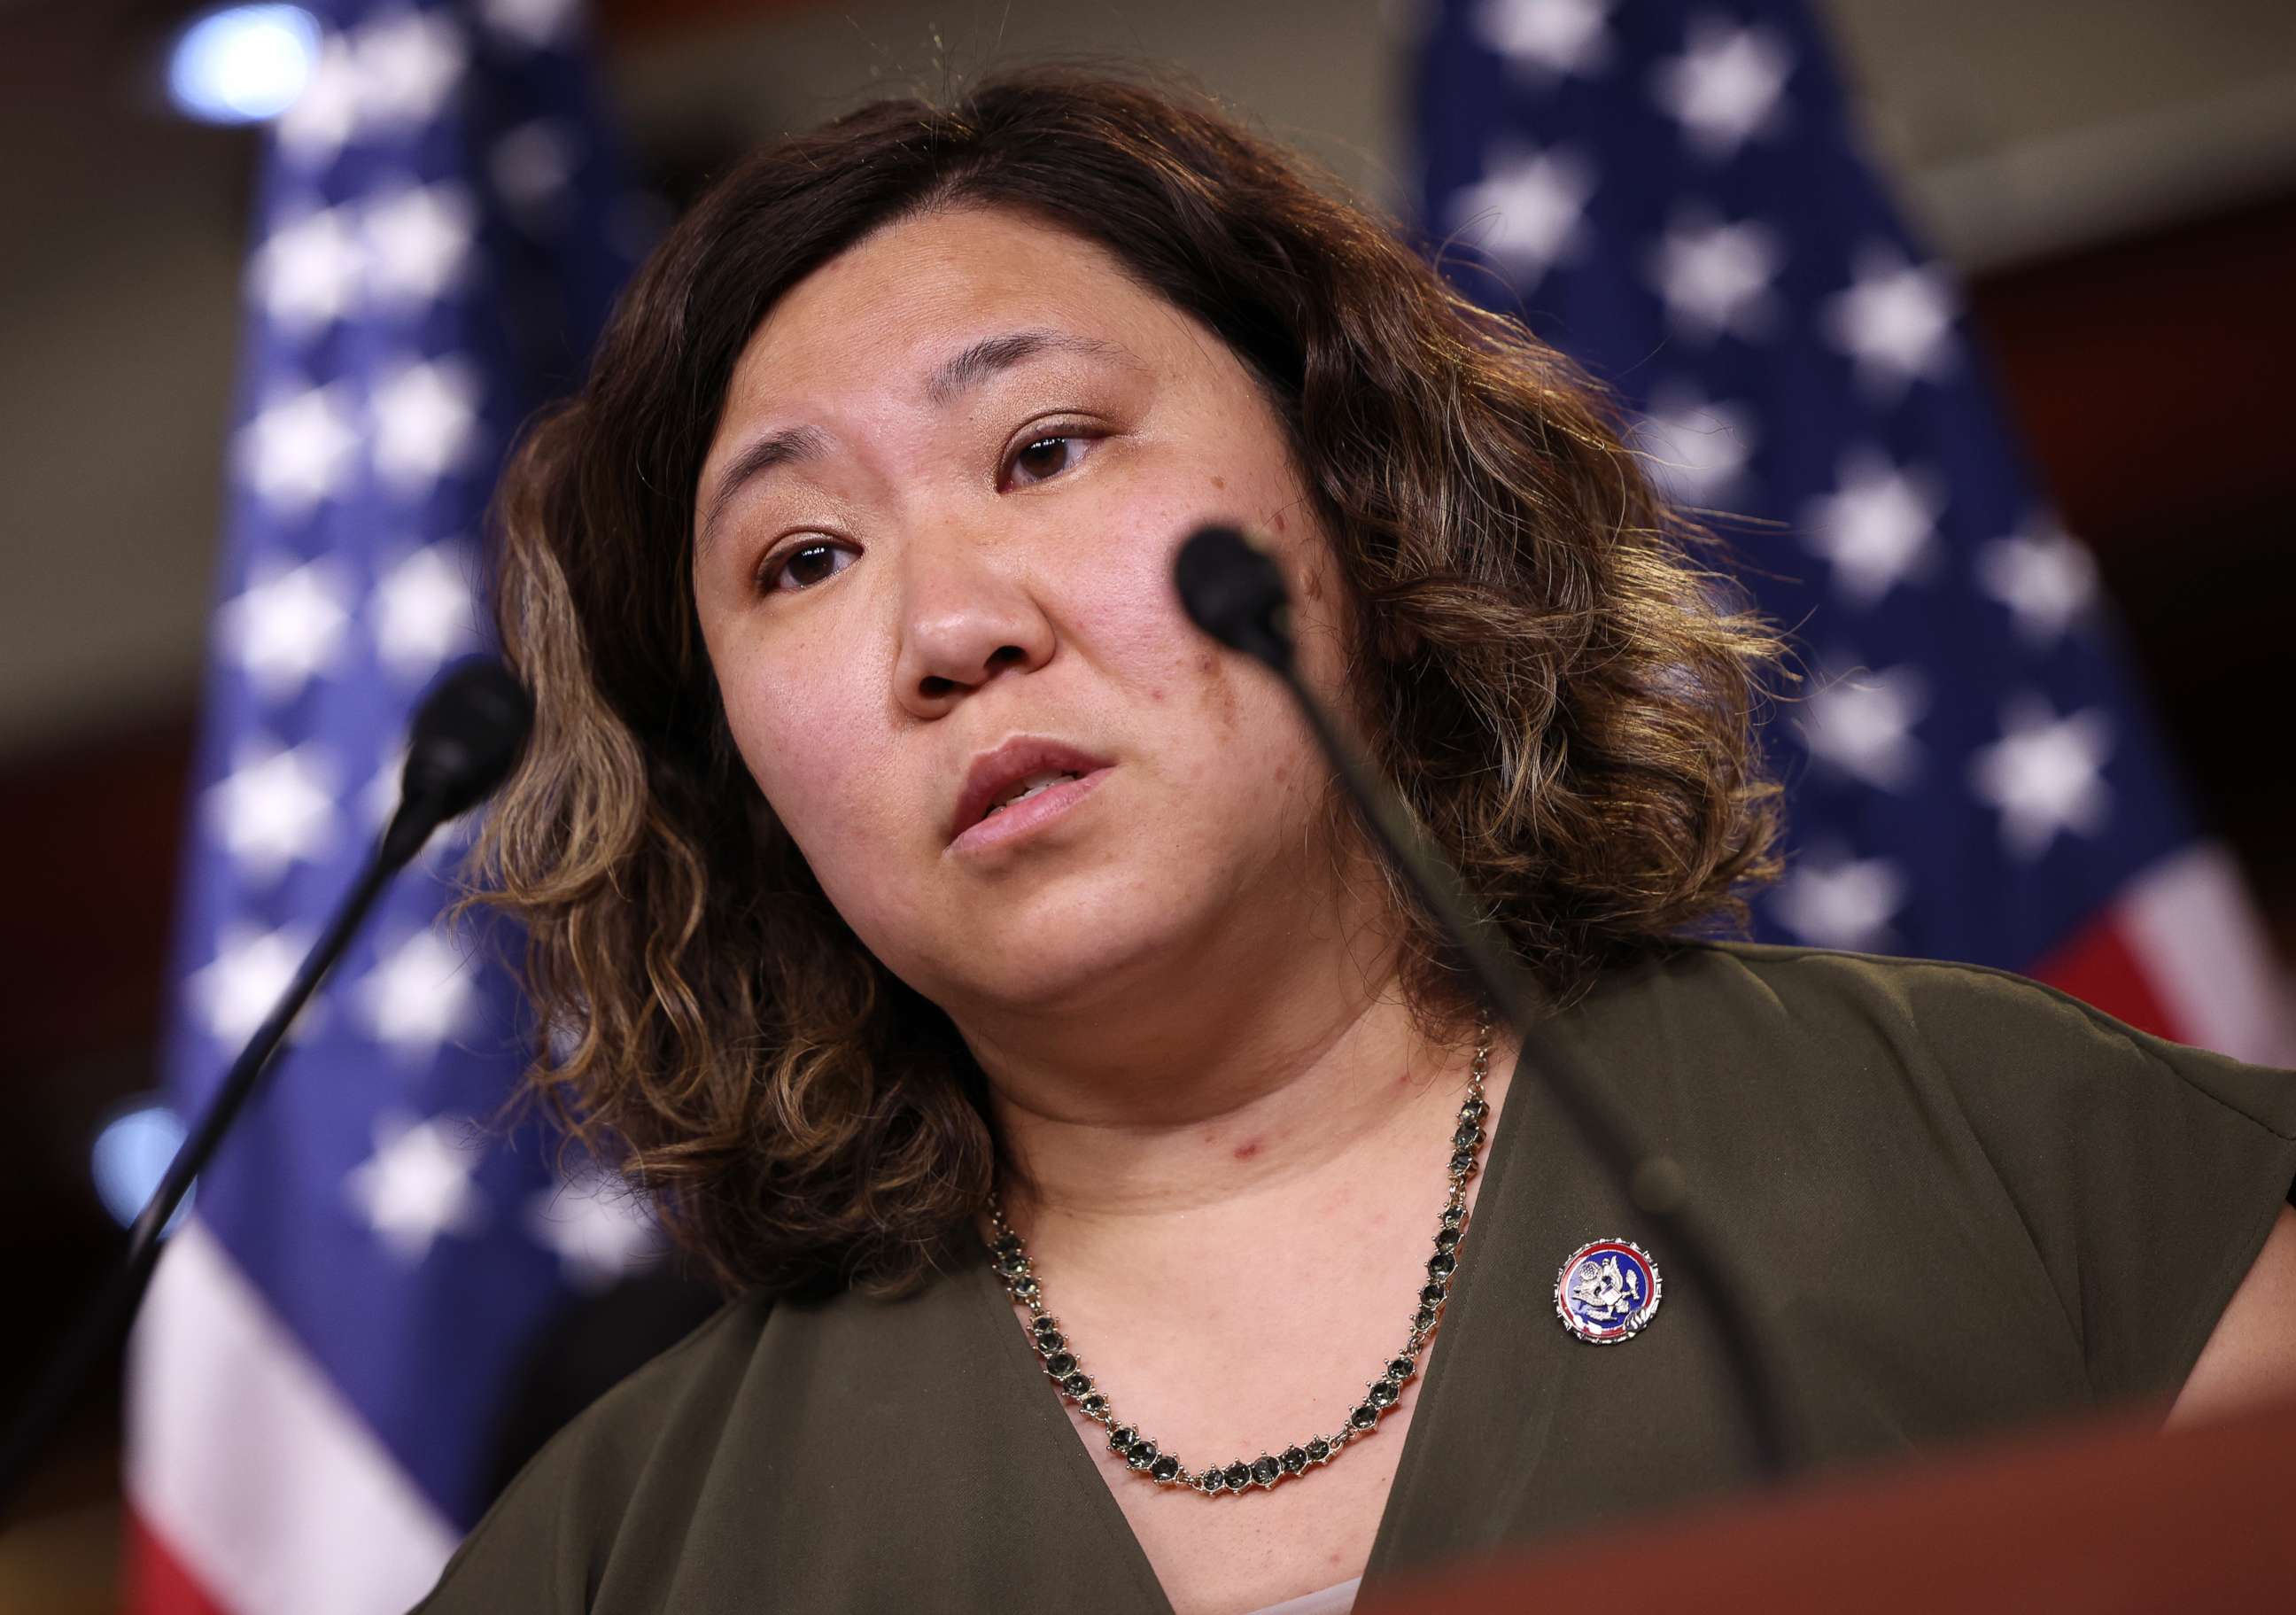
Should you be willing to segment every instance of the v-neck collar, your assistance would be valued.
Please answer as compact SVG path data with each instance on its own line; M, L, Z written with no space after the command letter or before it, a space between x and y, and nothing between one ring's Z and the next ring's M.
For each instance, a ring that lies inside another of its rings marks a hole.
M1015 1405L1027 1404L1030 1439L1053 1447L1045 1461L1057 1466L1055 1489L1076 1496L1111 1539L1128 1579L1136 1585L1145 1608L1162 1615L1176 1615L1147 1556L1072 1426L1061 1391L1052 1386L1040 1362L1015 1319L1011 1300L983 1252L966 1275L981 1308L977 1314L997 1340L996 1349L1028 1390L1014 1393Z
M1449 1290L1438 1339L1444 1340L1421 1382L1364 1575L1367 1586L1397 1557L1410 1515L1405 1505L1439 1458L1430 1455L1421 1435L1447 1402L1446 1390L1473 1316L1480 1274L1495 1258L1483 1255L1490 1239L1476 1237L1478 1227L1491 1229L1503 1219L1492 1214L1505 1206L1510 1165L1519 1151L1515 1142L1525 1125L1515 1119L1529 1107L1519 1084L1520 1053L1489 1144L1472 1218ZM1137 1537L1073 1427L1061 1393L1049 1381L1013 1316L1011 1301L983 1253L967 1270L967 1278L982 1306L978 1314L1000 1343L996 1349L1029 1390L1031 1439L1039 1432L1059 1453L1046 1458L1069 1478L1062 1483L1078 1491L1150 1610L1160 1615L1174 1615L1173 1608Z

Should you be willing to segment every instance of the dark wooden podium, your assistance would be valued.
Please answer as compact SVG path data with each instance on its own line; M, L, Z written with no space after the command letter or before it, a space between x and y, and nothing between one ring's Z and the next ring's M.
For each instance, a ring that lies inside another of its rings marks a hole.
M2296 1611L2296 1402L2223 1422L2158 1435L2158 1410L1840 1478L1807 1480L1671 1518L1643 1520L1478 1562L1358 1603L1358 1615L1605 1610L1898 1611Z

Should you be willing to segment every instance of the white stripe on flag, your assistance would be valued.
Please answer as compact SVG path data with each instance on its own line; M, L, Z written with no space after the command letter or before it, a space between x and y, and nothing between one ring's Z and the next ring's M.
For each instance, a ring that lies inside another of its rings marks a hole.
M144 1521L211 1597L234 1615L400 1615L432 1586L460 1535L418 1489L196 1217L186 1217L163 1253L129 1345L127 1494Z
M2126 887L2118 900L2121 936L2189 1043L2251 1062L2273 1066L2296 1066L2296 983L2280 975L2270 942L2234 858L2219 842L2203 841L2160 862Z

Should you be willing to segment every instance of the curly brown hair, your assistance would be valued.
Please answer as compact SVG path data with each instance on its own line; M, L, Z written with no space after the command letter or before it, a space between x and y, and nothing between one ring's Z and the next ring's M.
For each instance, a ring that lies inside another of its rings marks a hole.
M985 1204L998 1157L980 1073L947 1018L883 968L838 915L735 754L695 616L691 569L696 483L738 355L778 298L830 258L890 222L950 204L1012 208L1101 244L1147 287L1224 338L1267 392L1336 549L1357 627L1349 677L1374 758L1557 1007L1614 964L1683 932L1744 926L1744 890L1777 877L1782 791L1765 767L1756 722L1785 643L1697 553L1720 542L1660 497L1628 447L1611 395L1515 322L1473 307L1383 223L1201 100L1112 77L1040 69L989 78L948 106L884 100L749 156L685 215L620 299L584 386L527 431L498 496L497 619L505 652L537 701L534 743L488 821L476 856L481 889L525 926L528 987L553 1036L521 1094L652 1198L671 1235L727 1290L903 1291L919 1283ZM1397 887L1403 991L1416 1012L1454 1024L1458 964Z

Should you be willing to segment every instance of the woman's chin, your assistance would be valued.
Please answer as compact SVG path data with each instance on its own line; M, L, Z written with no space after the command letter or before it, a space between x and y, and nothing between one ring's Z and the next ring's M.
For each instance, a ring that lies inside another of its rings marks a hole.
M987 1009L1046 1014L1086 1008L1104 1000L1130 1001L1152 972L1160 950L1145 945L1127 945L1125 939L1104 930L1095 935L1071 937L1044 933L1021 943L992 944L970 954L951 974L954 996Z
M1119 901L1084 909L1054 908L967 935L942 951L931 969L938 988L926 994L960 1013L968 1006L984 1012L1023 1012L1059 1017L1108 1005L1137 1004L1160 996L1161 980L1181 961L1201 954L1184 927L1175 926L1173 913L1149 903L1136 914Z

